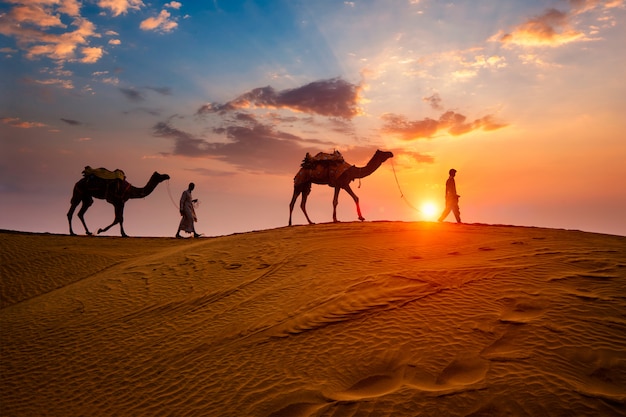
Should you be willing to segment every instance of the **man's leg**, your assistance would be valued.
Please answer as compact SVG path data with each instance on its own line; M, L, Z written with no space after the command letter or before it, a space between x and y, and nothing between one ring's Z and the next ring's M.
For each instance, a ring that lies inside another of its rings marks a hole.
M443 222L445 219L449 214L452 208L451 208L449 204L446 204L446 206L444 210L438 220L439 222Z
M460 209L457 202L453 207L452 210L455 216L457 223L461 223L460 210Z

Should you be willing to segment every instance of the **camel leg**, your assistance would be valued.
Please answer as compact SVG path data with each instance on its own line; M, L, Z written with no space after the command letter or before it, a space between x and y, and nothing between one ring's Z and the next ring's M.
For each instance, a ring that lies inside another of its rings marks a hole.
M104 228L102 228L98 230L98 234L108 231L110 228L119 223L122 237L127 237L127 236L123 228L123 213L124 205L123 203L120 205L115 205L115 218L113 222L111 224Z
M359 199L348 184L344 188L353 199L355 202L359 221L363 221L365 220L362 215L361 212L359 203Z
M93 198L89 197L82 200L82 205L77 215L81 221L87 235L93 234L89 231L85 221L84 216L86 212L93 203Z
M334 191L333 206L333 222L338 222L336 214L336 210L338 203L338 198L340 190L340 187L335 187Z
M306 202L309 195L311 191L311 189L310 184L309 186L304 188L302 192L301 209L303 212L309 224L314 224L310 219L306 211Z
M72 219L74 212L78 205L78 203L76 203L73 201L72 200L70 208L67 214L67 219L68 217L70 235L74 236L76 235L73 230L72 227Z
M287 225L291 226L292 224L292 212L298 197L299 196L301 192L298 188L299 187L294 186L294 190L293 194L292 199L289 206L290 209L289 214L289 224Z
M73 230L72 225L72 219L74 212L78 205L78 204L82 202L81 208L77 215L81 221L87 235L92 235L88 228L84 219L84 215L88 209L93 203L93 199L89 197L82 200L76 200L72 199L70 208L67 214L69 225L70 235L76 235Z

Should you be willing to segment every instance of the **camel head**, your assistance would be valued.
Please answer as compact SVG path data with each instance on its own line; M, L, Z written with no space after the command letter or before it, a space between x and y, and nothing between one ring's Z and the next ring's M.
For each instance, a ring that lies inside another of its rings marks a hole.
M170 180L170 176L166 174L159 174L159 173L155 171L152 175L151 180L153 180L157 182L158 183L160 183L166 180Z
M377 150L375 154L375 158L381 160L381 162L383 162L390 158L391 158L394 156L392 152L388 151L385 151Z

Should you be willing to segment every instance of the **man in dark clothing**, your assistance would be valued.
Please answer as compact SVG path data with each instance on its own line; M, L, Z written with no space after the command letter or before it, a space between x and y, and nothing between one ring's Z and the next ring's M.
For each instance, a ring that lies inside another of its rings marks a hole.
M446 183L446 191L445 196L446 206L444 210L439 219L439 222L442 222L448 215L451 211L454 213L457 223L461 223L460 212L458 201L460 197L456 191L455 176L457 171L454 169L449 169L449 177Z

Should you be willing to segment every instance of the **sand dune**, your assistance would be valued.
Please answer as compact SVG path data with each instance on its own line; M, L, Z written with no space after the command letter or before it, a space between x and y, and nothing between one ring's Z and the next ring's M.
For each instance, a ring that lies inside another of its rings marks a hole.
M301 226L204 239L80 237L0 232L1 269L0 308L1 341L0 398L1 416L626 416L626 237L539 228L421 223L377 222Z

